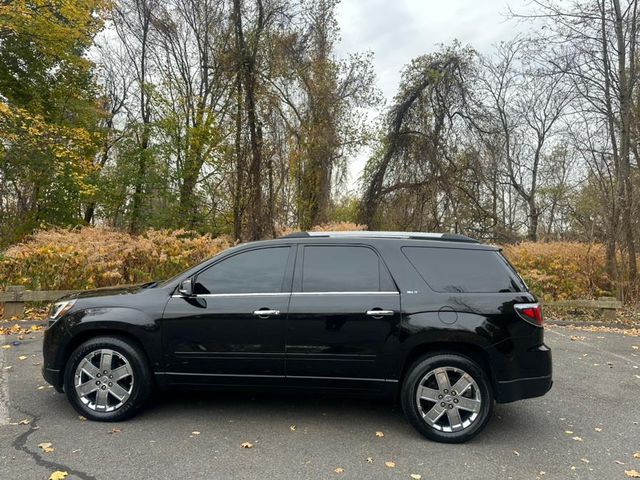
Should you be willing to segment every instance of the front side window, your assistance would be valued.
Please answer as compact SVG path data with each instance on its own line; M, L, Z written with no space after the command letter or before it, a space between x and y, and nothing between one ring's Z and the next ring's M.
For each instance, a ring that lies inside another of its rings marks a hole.
M302 292L375 292L383 290L384 286L389 284L391 278L375 252L370 248L358 246L304 246L302 285Z
M194 284L194 293L199 294L257 293L281 293L290 247L274 247L248 251L234 255L217 263L198 275Z

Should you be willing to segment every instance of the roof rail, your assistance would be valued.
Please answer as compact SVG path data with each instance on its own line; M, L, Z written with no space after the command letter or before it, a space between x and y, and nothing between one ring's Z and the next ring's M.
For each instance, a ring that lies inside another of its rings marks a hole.
M384 231L321 231L319 232L296 232L286 235L280 238L297 238L320 237L347 238L351 237L356 238L399 238L414 239L437 240L462 242L473 243L479 243L478 240L459 234L420 232Z

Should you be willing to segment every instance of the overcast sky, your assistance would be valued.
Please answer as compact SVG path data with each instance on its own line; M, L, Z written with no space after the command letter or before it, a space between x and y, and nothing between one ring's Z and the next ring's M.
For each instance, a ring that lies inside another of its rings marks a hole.
M341 30L340 54L368 51L374 52L374 65L378 80L378 85L389 102L396 93L402 67L413 58L436 50L439 44L447 44L457 39L464 45L469 44L482 53L490 53L492 45L502 40L508 40L524 29L522 25L506 18L509 4L515 10L525 9L527 0L342 0L338 10L338 19ZM367 159L367 152L362 152L350 165L350 187L354 187Z

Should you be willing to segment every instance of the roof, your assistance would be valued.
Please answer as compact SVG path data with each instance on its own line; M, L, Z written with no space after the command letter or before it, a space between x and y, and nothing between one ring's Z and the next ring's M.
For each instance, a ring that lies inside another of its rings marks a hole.
M307 238L318 237L341 238L394 238L413 239L436 240L471 243L481 243L477 240L463 235L458 234L423 232L382 231L323 231L319 232L295 232L279 238Z

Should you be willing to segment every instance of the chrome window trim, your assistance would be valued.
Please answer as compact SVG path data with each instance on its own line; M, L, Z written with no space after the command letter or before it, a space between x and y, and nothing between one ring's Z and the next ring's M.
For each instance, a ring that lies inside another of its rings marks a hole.
M441 238L445 235L443 233L421 232L389 231L325 231L321 232L307 232L309 237L336 237L334 238L347 237L374 238Z
M333 291L328 292L292 292L292 295L347 295L399 295L399 292L393 291Z
M288 292L268 292L264 293L229 293L197 294L189 296L188 297L183 295L177 294L173 294L171 298L188 298L211 297L236 297L259 296L288 296L291 294Z

